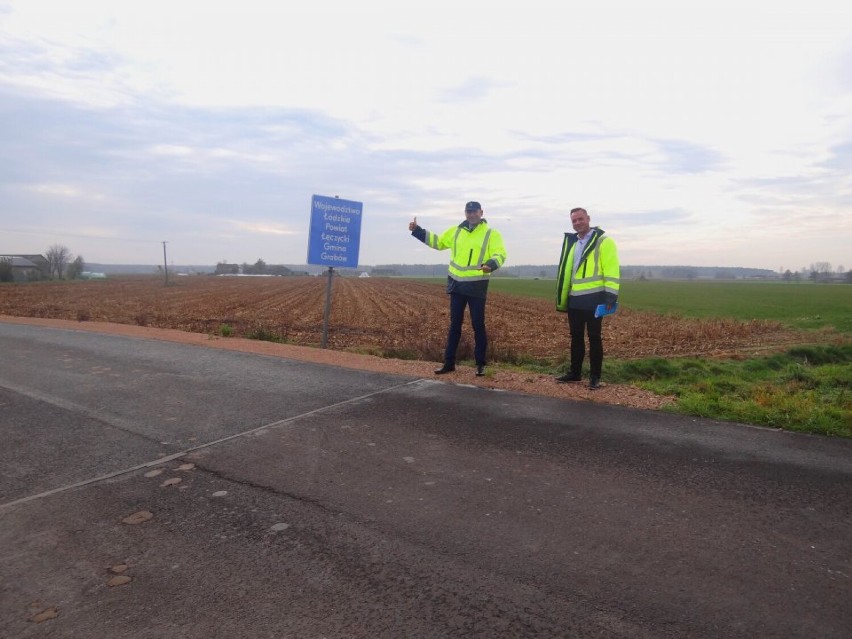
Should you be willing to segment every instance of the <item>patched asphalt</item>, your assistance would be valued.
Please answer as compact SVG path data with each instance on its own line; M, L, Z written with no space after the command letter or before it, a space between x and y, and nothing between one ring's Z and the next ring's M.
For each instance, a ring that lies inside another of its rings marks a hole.
M0 637L849 637L852 587L852 442L576 401L560 400L156 341L0 323L0 595Z

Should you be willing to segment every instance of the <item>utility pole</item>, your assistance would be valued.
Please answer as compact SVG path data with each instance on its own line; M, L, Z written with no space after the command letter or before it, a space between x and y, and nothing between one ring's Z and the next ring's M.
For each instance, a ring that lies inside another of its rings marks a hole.
M166 247L167 241L162 241L163 246L164 264L165 282L165 286L168 286L168 270L166 254Z

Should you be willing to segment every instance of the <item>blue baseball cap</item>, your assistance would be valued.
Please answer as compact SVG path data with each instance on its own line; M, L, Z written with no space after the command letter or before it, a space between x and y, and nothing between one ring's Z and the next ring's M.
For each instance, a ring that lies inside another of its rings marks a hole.
M465 211L477 211L482 209L482 208L479 202L475 201L470 201L466 203L465 207Z

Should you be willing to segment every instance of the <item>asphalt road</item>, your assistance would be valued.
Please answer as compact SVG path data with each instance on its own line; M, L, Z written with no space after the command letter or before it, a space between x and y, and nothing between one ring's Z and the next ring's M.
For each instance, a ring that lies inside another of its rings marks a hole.
M0 323L0 638L34 637L421 638L443 637L763 637L849 638L852 632L852 442L600 405L536 397L178 344Z

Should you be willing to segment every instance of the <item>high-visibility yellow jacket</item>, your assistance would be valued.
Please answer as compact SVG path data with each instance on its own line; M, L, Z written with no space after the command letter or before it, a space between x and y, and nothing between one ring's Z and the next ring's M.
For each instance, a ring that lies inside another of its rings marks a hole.
M411 234L434 250L451 250L448 273L449 277L448 292L454 292L460 289L453 282L463 284L478 282L483 283L460 293L480 289L483 293L487 288L487 283L490 278L490 273L483 273L481 266L486 263L493 271L503 266L506 259L506 251L501 234L495 229L489 228L486 220L482 219L472 230L467 221L448 229L439 235L426 230L418 225Z
M590 231L591 235L580 258L576 272L574 268L574 254L577 246L577 233L565 233L557 276L556 306L558 311L566 311L570 308L593 310L598 304L614 304L617 300L620 282L620 270L616 246L613 240L605 235L604 231L596 227Z

